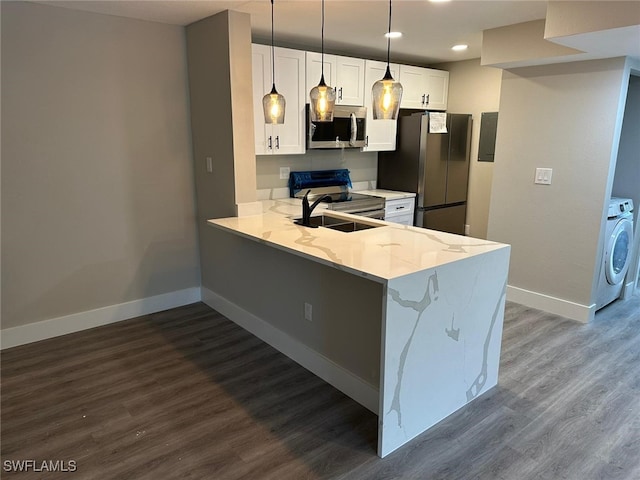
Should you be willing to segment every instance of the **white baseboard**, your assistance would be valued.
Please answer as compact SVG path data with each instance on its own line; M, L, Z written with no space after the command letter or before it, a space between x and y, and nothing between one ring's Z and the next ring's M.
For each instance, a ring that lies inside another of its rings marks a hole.
M202 287L201 297L203 302L254 335L275 348L308 370L321 378L374 413L378 413L379 394L378 389L309 347L262 319L206 288Z
M596 304L588 305L584 305L539 293L511 286L507 286L507 300L575 320L585 323L591 322L594 318L596 308Z
M190 288L96 309L10 328L0 330L0 349L4 349L71 333L132 318L181 306L200 301L200 287Z

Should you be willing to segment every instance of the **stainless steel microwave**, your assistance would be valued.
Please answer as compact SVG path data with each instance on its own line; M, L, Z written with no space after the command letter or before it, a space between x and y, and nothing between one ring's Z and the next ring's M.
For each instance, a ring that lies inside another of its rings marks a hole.
M334 108L334 117L332 122L313 122L310 118L309 106L308 103L306 107L307 137L307 149L355 148L360 148L365 146L366 138L366 107L336 105Z

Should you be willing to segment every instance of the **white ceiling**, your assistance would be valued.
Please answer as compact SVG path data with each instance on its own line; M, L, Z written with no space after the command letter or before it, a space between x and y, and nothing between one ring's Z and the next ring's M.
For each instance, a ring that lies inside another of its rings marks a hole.
M545 18L547 1L505 0L497 1L479 0L465 1L459 0L443 3L434 3L424 0L393 0L392 29L403 32L403 38L391 40L391 61L424 65L439 62L480 58L482 30ZM254 41L270 42L270 1L219 0L182 0L160 1L153 0L71 1L39 1L38 2L62 7L178 25L186 25L224 10L231 9L250 14ZM377 59L386 59L386 40L383 36L388 26L388 0L325 0L325 51ZM317 51L320 51L321 0L275 0L275 44ZM453 52L449 47L459 43L469 44L469 50L462 52Z

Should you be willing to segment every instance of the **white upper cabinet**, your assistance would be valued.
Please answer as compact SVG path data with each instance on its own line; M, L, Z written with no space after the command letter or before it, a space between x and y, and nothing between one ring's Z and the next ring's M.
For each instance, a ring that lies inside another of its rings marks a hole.
M324 54L324 73L325 83L336 90L336 104L341 105L364 106L364 89L365 61L362 59ZM322 72L322 54L315 52L306 52L306 91L305 102L309 103L308 97L311 89L318 85Z
M305 125L305 52L301 51L276 47L274 55L275 60L276 90L285 97L285 123L277 125L265 124L263 112L262 99L265 94L271 91L272 83L271 46L252 44L252 50L253 92L255 149L257 155L281 154L305 154L305 143L304 139Z
M399 71L399 80L403 86L403 95L400 108L428 109L429 110L446 110L447 106L449 74L450 72L406 65L401 65Z
M428 80L427 83L427 96L428 94L427 108L433 110L447 110L449 77L449 72L447 71L432 69L427 69Z
M336 104L355 106L363 106L365 95L364 91L365 79L365 60L356 58L337 56L336 59Z
M365 105L367 109L366 128L366 146L361 150L366 151L380 151L395 150L396 142L397 120L373 120L372 92L372 87L375 82L382 79L385 75L387 66L386 62L367 60L365 62L365 87L364 91ZM399 72L399 66L396 64L390 64L390 68L393 78L397 80Z
M306 80L305 103L310 103L309 98L309 93L314 87L318 85L323 71L322 66L322 56L320 53L312 52L306 52ZM325 82L328 86L335 87L336 75L336 56L324 54L324 74Z

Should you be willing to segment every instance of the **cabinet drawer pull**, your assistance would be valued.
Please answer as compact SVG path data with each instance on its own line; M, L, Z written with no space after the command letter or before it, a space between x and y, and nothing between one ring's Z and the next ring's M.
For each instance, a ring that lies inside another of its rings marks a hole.
M276 136L276 137L275 141L276 139L275 145L276 143L276 149L279 149L280 145L279 144L279 136Z
M270 135L268 138L268 149L272 150L272 138Z
M338 90L339 94L338 93L339 100L342 100L343 98L343 90L341 86Z

